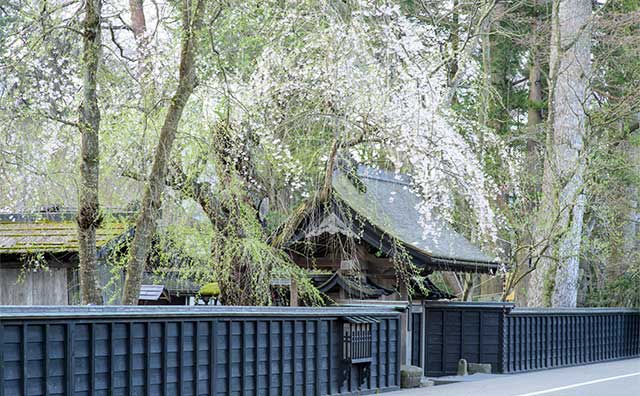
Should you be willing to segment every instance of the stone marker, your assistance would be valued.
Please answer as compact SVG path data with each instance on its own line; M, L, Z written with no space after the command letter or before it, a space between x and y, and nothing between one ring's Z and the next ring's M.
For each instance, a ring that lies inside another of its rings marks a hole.
M427 387L434 386L435 384L435 382L425 377L422 377L421 381L420 379L420 387Z
M423 375L423 369L419 367L415 366L407 365L402 365L400 370L401 380L401 388L415 388L420 386Z
M487 374L491 374L492 370L491 364L472 363L468 363L468 373L470 374L483 373Z
M460 376L464 376L468 375L468 365L466 359L460 359L458 363L457 375Z

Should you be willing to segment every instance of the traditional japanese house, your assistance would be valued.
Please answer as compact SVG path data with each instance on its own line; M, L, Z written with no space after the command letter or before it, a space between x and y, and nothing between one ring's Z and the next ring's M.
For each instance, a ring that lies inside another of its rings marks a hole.
M339 301L355 299L407 300L454 298L454 296L439 289L426 276L423 288L413 287L417 294L411 298L408 294L406 283L398 282L398 263L411 262L425 276L440 271L486 274L496 273L500 268L498 260L484 253L463 236L439 219L433 217L430 233L426 233L421 225L422 214L418 210L420 199L411 189L409 176L363 166L359 166L352 174L338 170L333 177L333 195L331 201L319 207L302 221L287 246L296 264L314 271L323 271L324 275L314 275L314 280L319 289ZM420 289L429 293L420 294Z
M402 340L402 355L407 363L411 361L412 343L416 354L424 343L419 329L424 328L424 317L419 315L422 301L437 299L453 299L457 297L435 286L428 275L441 271L480 274L495 274L501 266L497 259L486 254L447 224L432 215L431 233L425 233L421 223L422 215L419 211L420 198L411 190L411 180L408 176L362 166L351 172L336 171L333 178L331 200L313 211L301 221L288 245L289 252L297 264L312 271L316 286L337 303L345 305L362 304L385 304L408 308L403 318L404 334ZM407 283L416 281L398 274L404 267L398 263L410 263L417 268L424 287L413 286L414 294L409 295Z
M51 209L43 212L11 214L0 214L0 305L66 305L79 303L78 250L77 224L75 220L76 212ZM126 241L134 235L130 223L132 212L108 213L108 218L97 231L96 241L98 261L97 276L104 303L118 303L119 287L124 279L124 274L119 282L114 282L114 275L108 259L111 254L123 254ZM140 302L145 305L185 305L193 302L200 290L200 286L180 278L176 272L159 273L153 270L158 259L158 252L153 250L149 258L149 271L144 274ZM176 252L173 259L178 261L183 258Z
M8 214L0 214L0 305L66 305L78 302L79 289L78 270L78 245L77 228L74 213L55 210L38 213ZM99 248L115 237L123 233L124 224L109 222L97 230L96 242Z

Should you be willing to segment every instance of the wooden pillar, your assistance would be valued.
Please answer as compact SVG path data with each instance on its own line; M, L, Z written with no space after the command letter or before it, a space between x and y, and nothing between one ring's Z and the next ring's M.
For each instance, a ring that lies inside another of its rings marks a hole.
M292 278L290 285L290 306L295 307L299 306L298 301L298 290L297 283L294 278L293 280Z

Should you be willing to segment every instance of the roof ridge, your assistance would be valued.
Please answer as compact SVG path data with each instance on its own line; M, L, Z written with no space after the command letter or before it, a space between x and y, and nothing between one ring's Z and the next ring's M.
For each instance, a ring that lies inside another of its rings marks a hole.
M61 223L75 220L77 215L77 211L64 210L66 211L46 212L40 212L36 211L30 212L8 213L0 213L0 223L25 223L52 222ZM106 211L105 213L107 217L122 218L135 214L137 212L127 211Z
M407 174L398 172L394 172L387 170L379 168L372 167L367 165L359 164L358 166L357 173L358 177L373 180L396 184L410 187L412 182L412 177Z

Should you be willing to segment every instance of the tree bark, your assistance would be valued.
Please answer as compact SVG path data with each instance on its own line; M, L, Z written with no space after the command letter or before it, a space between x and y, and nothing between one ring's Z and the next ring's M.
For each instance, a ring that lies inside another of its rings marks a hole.
M504 2L496 2L495 6L487 20L487 24L483 38L483 53L487 52L487 56L483 58L485 72L486 96L487 100L485 106L486 120L485 125L501 135L508 133L510 98L510 92L513 84L509 75L510 64L514 49L507 45L511 40L506 36L510 34L503 29L503 21L511 17Z
M452 11L450 40L451 46L451 59L447 76L448 80L447 83L450 88L454 80L459 70L458 54L460 42L459 6L459 0L453 0ZM451 99L451 104L454 105L458 104L457 94L454 92Z
M135 235L130 247L127 263L127 270L123 292L122 303L126 305L137 304L143 275L153 236L156 231L162 193L164 188L171 150L176 136L178 126L187 101L197 85L195 65L195 59L197 48L196 35L202 20L205 0L197 0L194 10L190 0L185 0L183 6L183 19L181 53L178 86L171 100L163 123L150 174L145 188L140 212L137 219L135 229Z
M146 118L153 105L153 100L155 89L155 85L152 76L152 67L149 50L149 38L147 35L146 19L144 11L144 0L129 0L129 8L131 16L131 25L136 43L137 51L138 55L136 77L138 79L143 100L143 107Z
M134 35L137 41L143 40L146 33L146 21L144 13L144 0L129 0L129 5L131 16L132 27Z
M541 138L543 127L543 120L542 107L544 98L542 82L542 63L540 51L539 31L542 24L540 13L536 15L531 24L531 36L529 42L529 89L527 109L527 126L525 168L525 191L527 195L527 207L531 212L535 212L537 198L541 189L542 170L543 158L540 152L542 145ZM528 248L519 250L520 256L516 259L523 264L531 254L533 249ZM516 301L526 301L526 287L515 289ZM527 233L522 242L528 246L533 246L536 242L533 234ZM520 270L529 274L532 268L528 267ZM511 279L507 284L514 286ZM526 283L528 283L529 275L526 275ZM538 1L534 1L534 5L538 6Z
M536 50L532 48L529 70L529 88L527 118L527 162L526 164L530 177L534 177L538 180L540 157L538 153L539 143L537 137L543 120L542 117L541 105L543 100L540 59ZM531 193L536 193L539 189L539 184L534 179Z
M144 11L144 0L129 0L129 7L131 15L131 26L136 42L138 55L137 76L143 92L143 97L147 88L146 86L150 70L150 66L147 61L148 57L148 39L146 36L146 21Z
M616 267L608 274L611 280L618 276L622 275L628 268L630 264L636 261L636 257L640 244L638 232L638 223L640 220L640 215L638 211L640 207L639 203L640 193L638 190L637 182L634 180L627 185L627 210L623 230L623 259L621 265ZM640 131L634 130L627 139L626 146L626 155L631 170L635 175L640 174L640 147L638 138L640 135ZM640 113L637 113L637 119L640 123Z
M491 57L491 31L493 11L485 20L480 29L481 38L480 39L482 58L482 84L480 89L478 115L479 121L482 127L487 127L489 123L489 111L490 103L492 78ZM482 160L484 147L484 129L481 128L479 132L478 154Z
M459 278L456 273L448 271L443 271L442 274L444 282L450 287L454 295L462 297L464 292L463 286Z
M464 283L463 292L461 297L461 301L472 301L473 294L474 280L474 274L470 274L466 273L468 274L464 274Z
M101 218L99 210L99 143L100 111L98 106L97 87L97 72L100 64L101 48L100 18L102 5L101 0L86 0L85 5L85 17L83 31L83 51L82 56L83 78L82 101L79 111L79 121L78 126L81 137L81 159L80 164L79 207L77 216L79 251L80 283L80 295L82 304L101 304L102 300L97 281L97 263L96 230L99 226Z
M540 168L539 144L538 137L543 120L542 109L543 99L541 67L540 44L538 38L538 31L541 25L540 15L537 15L531 24L531 38L530 49L529 72L529 90L527 112L527 170L530 176L538 180ZM535 181L531 193L538 193L540 186ZM538 1L534 1L534 5L538 5Z
M453 104L456 96L459 85L462 79L463 73L460 72L459 67L459 62L464 62L471 54L478 42L479 38L482 34L482 30L485 25L486 18L489 18L498 0L491 0L484 4L479 15L478 21L471 34L471 37L460 49L456 58L457 73L449 78L447 98L446 99L446 103Z
M539 217L542 223L538 230L540 238L552 237L553 244L550 252L541 252L551 257L540 260L539 266L531 276L528 298L531 306L575 307L577 302L579 263L585 205L584 185L585 157L584 140L588 130L586 111L589 96L589 81L591 73L591 34L590 21L592 13L591 0L555 0L553 4L550 67L550 77L549 126L543 186L543 200ZM558 212L558 222L550 227L548 219Z

